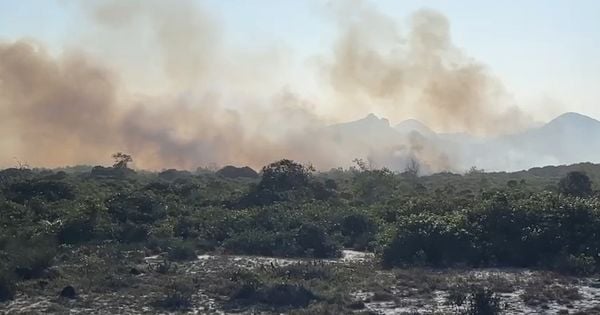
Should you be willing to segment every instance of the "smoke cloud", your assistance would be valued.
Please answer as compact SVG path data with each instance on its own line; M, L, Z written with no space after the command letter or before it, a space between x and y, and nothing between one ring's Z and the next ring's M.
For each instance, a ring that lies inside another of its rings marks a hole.
M376 111L396 122L413 116L442 131L465 131L485 135L513 131L525 125L529 119L513 106L510 96L484 66L474 61L452 45L448 19L434 11L422 10L412 15L407 32L401 33L396 22L366 5L338 8L345 13L336 15L339 34L330 57L323 57L316 79L322 86L322 94L316 99L303 96L288 84L290 52L272 47L251 51L228 46L216 18L190 1L180 1L176 7L162 0L87 2L82 8L89 31L81 35L81 48L67 49L60 55L49 54L42 44L30 41L0 43L0 128L4 135L0 159L4 166L11 165L14 157L36 166L56 167L71 164L106 164L111 152L122 151L132 154L138 168L157 169L174 167L189 169L211 164L236 164L257 167L284 157L312 163L320 169L349 165L354 158L366 157L381 165L401 169L407 159L416 157L432 171L456 168L457 155L424 138L413 135L392 140L358 139L351 145L327 124ZM324 103L334 107L330 114L323 115L316 109Z
M361 2L355 7L349 12L347 7L342 8L341 30L340 37L335 44L333 60L325 66L338 104L345 104L348 111L357 112L363 111L366 106L386 117L394 119L416 118L440 131L453 132L468 132L480 135L486 135L510 132L521 129L530 123L529 118L518 110L510 96L499 81L489 73L485 66L472 59L453 46L450 34L450 24L446 17L435 11L423 9L412 14L407 32L401 32L395 21Z

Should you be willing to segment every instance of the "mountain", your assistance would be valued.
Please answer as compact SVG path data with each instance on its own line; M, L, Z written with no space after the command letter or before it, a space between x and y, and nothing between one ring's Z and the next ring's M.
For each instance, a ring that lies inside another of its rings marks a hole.
M399 132L403 134L408 134L412 132L417 132L425 137L436 137L436 133L427 126L421 122L415 119L409 119L404 121L403 121L395 126L394 129Z
M562 141L573 143L581 143L587 145L594 143L592 142L582 141L585 139L592 141L596 140L596 144L600 146L600 139L596 138L600 135L600 121L594 119L590 117L576 113L566 113L561 115L540 128L532 132L545 137L551 136Z
M340 154L371 159L377 165L390 167L396 170L402 170L407 160L415 156L427 164L431 172L449 169L455 171L465 170L473 166L492 171L512 171L532 168L536 166L570 164L582 162L600 162L600 121L577 113L565 113L547 123L515 134L484 138L478 138L465 133L455 133L449 134L437 133L421 122L413 119L406 120L392 127L387 119L370 114L364 118L350 122L330 126L326 129L337 145L336 151Z
M595 162L600 161L600 121L587 116L576 113L564 113L541 127L533 128L517 134L502 137L490 143L498 146L508 153L508 158L512 158L519 168L528 168L536 166L551 164L569 164L588 161Z
M371 133L388 132L390 128L390 125L388 120L384 118L378 118L375 114L371 113L365 117L361 119L354 121L332 125L328 128L339 130L338 131L342 132L357 133Z
M379 118L375 115L371 113L364 118L350 122L332 125L327 128L329 133L339 142L347 142L355 144L364 143L375 143L379 145L388 145L396 140L400 136L399 133L392 128L388 120L384 118Z
M416 159L420 161L423 172L428 173L443 169L447 169L449 156L453 156L456 149L452 148L453 143L445 141L439 141L434 132L421 122L414 120L409 120L392 127L387 119L378 117L373 114L369 114L364 118L354 121L333 125L328 127L325 134L320 135L322 140L329 138L329 149L332 155L348 161L357 158L365 159L377 167L386 167L398 171L403 171L411 160Z
M551 121L543 127L546 128L552 128L550 127L559 128L584 127L600 128L600 121L597 120L588 116L577 113L572 112L568 112L559 116Z

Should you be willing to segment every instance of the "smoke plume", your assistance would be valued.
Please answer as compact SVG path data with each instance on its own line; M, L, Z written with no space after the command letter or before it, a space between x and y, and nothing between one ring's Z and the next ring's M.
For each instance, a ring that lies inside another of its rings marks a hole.
M43 44L25 40L0 44L0 121L3 134L1 163L9 167L15 157L32 165L51 167L73 164L106 164L111 152L122 151L132 154L139 168L157 169L174 167L189 169L211 164L234 164L258 167L279 158L289 158L312 163L321 169L348 165L355 158L366 157L399 169L398 161L416 157L433 170L454 169L456 154L440 149L432 141L413 136L385 142L370 139L349 146L326 125L375 111L396 122L413 116L442 131L466 131L478 134L494 134L519 129L529 120L513 106L510 96L484 66L466 56L452 45L448 20L436 11L424 10L413 14L407 33L400 32L397 22L365 5L341 8L351 14L337 14L339 33L330 57L321 57L321 67L314 75L323 88L318 97L305 97L286 81L289 75L290 52L273 47L246 50L231 46L224 38L216 17L189 1L179 1L177 7L162 0L87 2L81 6L86 18L85 32L79 36L81 46L56 55L47 52ZM330 114L318 114L318 107L326 103L333 109Z
M464 54L452 44L449 21L438 12L424 9L416 12L411 16L407 31L403 33L392 19L359 2L349 13L344 7L339 40L335 43L333 60L324 66L339 105L345 104L347 111L361 112L366 107L396 121L408 117L416 118L440 131L463 132L485 135L515 131L529 124L529 119L514 106L513 101L500 82L490 74L486 67Z

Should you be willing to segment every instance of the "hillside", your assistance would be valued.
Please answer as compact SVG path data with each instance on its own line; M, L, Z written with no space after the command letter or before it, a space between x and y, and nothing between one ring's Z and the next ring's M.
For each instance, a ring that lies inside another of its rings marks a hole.
M416 157L424 166L425 173L432 173L446 170L458 172L465 171L473 166L493 171L517 171L550 164L559 165L585 162L600 163L600 121L580 114L566 113L541 126L528 129L518 133L494 137L478 138L465 133L437 134L424 124L416 120L407 120L392 127L386 119L377 117L372 114L360 120L331 126L328 130L333 133L339 150L351 155L368 159L376 165L385 166L397 171L402 171L410 159Z

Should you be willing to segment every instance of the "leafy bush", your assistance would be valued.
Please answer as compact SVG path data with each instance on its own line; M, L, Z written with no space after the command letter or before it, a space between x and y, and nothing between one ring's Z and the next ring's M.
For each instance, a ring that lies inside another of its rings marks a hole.
M23 279L32 279L41 277L46 269L51 266L57 251L53 242L40 239L35 239L26 241L16 240L11 244L7 250L16 275Z
M0 172L0 250L10 253L11 268L16 267L21 277L38 277L52 261L42 248L55 250L55 244L25 245L13 246L1 239L55 239L76 251L83 243L118 242L129 248L143 245L155 253L167 251L172 260L193 258L193 248L222 249L229 253L275 256L291 256L325 258L338 256L341 246L364 250L377 250L385 266L421 265L436 266L468 265L473 266L516 266L532 268L552 268L566 273L583 274L600 271L600 236L600 200L589 192L598 188L600 166L591 164L539 168L517 173L487 173L480 171L465 175L446 173L417 177L398 174L386 169L375 169L360 160L357 168L332 170L322 173L290 160L281 160L264 167L259 181L232 179L205 171L196 174L173 170L160 173L130 171L127 177L97 176L90 173L91 167L60 171L11 169ZM175 237L187 243L170 244ZM294 272L290 269L290 277L305 277ZM558 186L556 179L562 176L564 180ZM29 251L40 252L36 258Z
M183 281L173 282L169 283L165 288L165 291L163 297L154 303L155 307L163 308L170 310L186 310L192 307L192 299L193 295L196 291L194 284L188 280L181 280Z
M535 306L547 304L552 302L556 302L561 305L571 304L574 300L580 300L584 298L577 287L563 284L558 284L554 283L548 279L540 278L542 279L533 279L527 282L523 291L520 297L528 306Z
M592 193L591 182L589 178L585 173L577 171L572 171L560 180L559 185L559 191L564 194L568 195L577 196L587 196Z
M422 212L417 214L409 213L397 220L394 228L395 234L382 240L384 244L381 257L385 266L396 266L420 264L435 266L461 265L480 266L508 266L557 268L570 261L581 268L591 271L596 269L600 262L596 255L600 250L600 240L595 236L600 225L600 202L596 199L586 199L567 197L545 193L525 198L495 193L489 195L475 208L439 213Z
M328 236L324 229L314 224L303 224L299 230L296 237L297 243L301 250L308 256L319 258L335 257L339 256L339 248Z
M109 213L116 219L121 222L125 222L129 221L138 224L149 224L166 217L166 211L165 206L160 197L150 191L142 191L131 194L118 194L109 199L107 204Z
M28 181L15 183L8 187L5 192L7 198L18 203L23 203L36 197L51 202L66 199L75 199L75 193L73 187L65 182L59 181L39 180L41 181Z
M386 168L380 169L372 169L363 160L356 160L359 169L354 174L352 179L353 183L353 194L356 199L367 204L371 204L383 199L389 198L393 193L398 181L393 172Z
M58 242L65 244L73 244L85 242L93 239L95 235L94 231L95 227L95 224L91 218L76 218L68 221L63 224L57 234Z
M345 239L344 242L344 246L359 250L364 250L369 248L372 241L374 241L376 228L374 224L368 216L364 214L360 214L351 214L344 217L341 221L341 232Z
M258 178L259 174L251 168L246 166L244 167L237 167L229 165L222 168L215 173L217 175L228 178Z
M4 269L0 269L0 302L2 302L13 299L16 293L16 284L14 276L10 270Z
M592 274L598 270L597 264L596 260L592 257L587 255L582 254L578 255L569 254L564 257L559 258L555 269L560 272L563 273L576 275L583 276Z
M148 240L149 231L150 229L148 225L140 224L136 224L129 222L120 225L117 238L120 242L129 243L135 243L142 242Z
M169 246L167 251L167 255L168 259L175 261L195 260L197 257L195 248L192 242L179 240L176 240L171 242Z
M277 307L291 307L296 308L301 307L305 307L313 300L317 299L317 296L310 290L300 285L273 283L264 283L258 279L255 274L247 272L236 272L229 279L234 282L234 288L231 289L230 297L231 301L243 300L247 304L257 304L261 303Z
M313 174L314 168L311 166L305 166L291 160L283 159L263 167L261 181L256 185L252 186L248 194L242 198L237 204L237 208L260 205L269 205L278 202L295 202L300 203L311 199L322 200L327 200L336 195L330 181L328 186L314 178Z
M223 248L232 253L253 255L276 256L286 257L289 256L296 256L300 254L298 248L294 242L293 234L283 232L275 233L268 231L255 229L251 229L239 233L228 239L223 244Z
M484 288L477 288L468 296L468 307L464 315L493 315L500 314L502 310L500 303L500 298L496 296L494 292L488 289Z
M260 301L266 304L277 306L306 307L313 300L317 299L315 294L301 285L283 284L276 284L262 289L260 292Z
M383 251L382 256L382 261L385 266L420 265L443 266L464 263L474 263L476 259L476 250L472 241L472 236L466 228L466 224L460 216L437 216L417 215L405 218L397 227L397 233Z
M292 264L278 268L275 271L276 276L287 279L302 280L309 280L313 279L326 280L333 278L333 274L330 268L325 265L318 265L311 263L296 263Z

